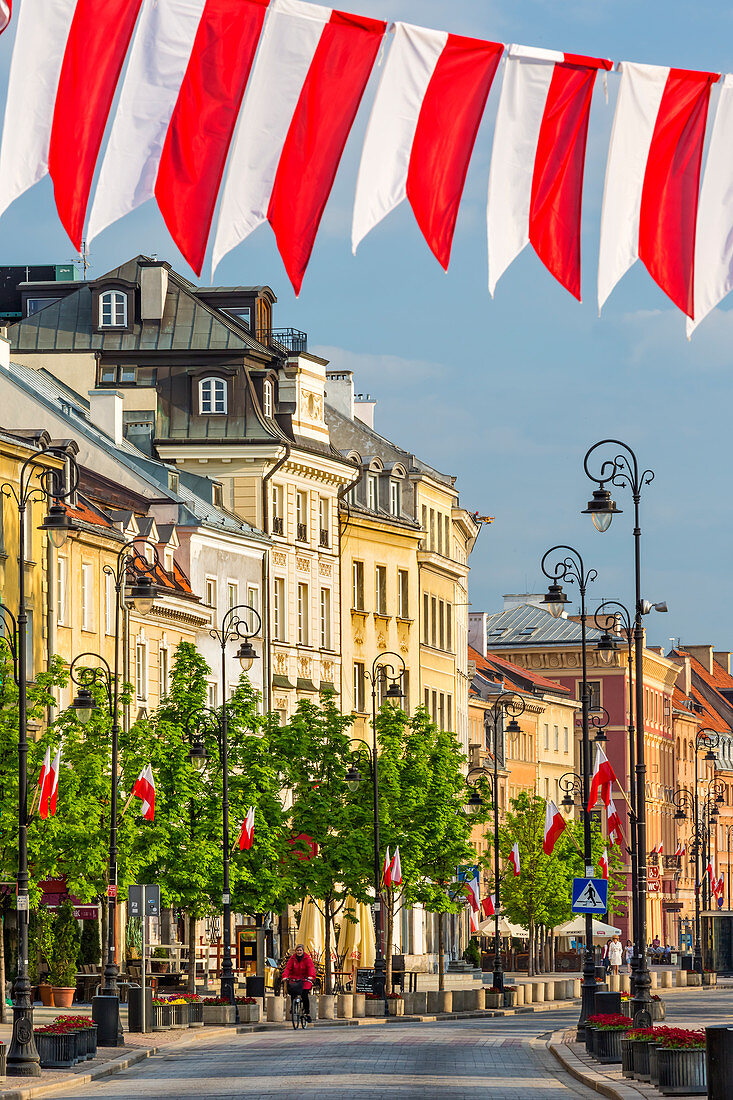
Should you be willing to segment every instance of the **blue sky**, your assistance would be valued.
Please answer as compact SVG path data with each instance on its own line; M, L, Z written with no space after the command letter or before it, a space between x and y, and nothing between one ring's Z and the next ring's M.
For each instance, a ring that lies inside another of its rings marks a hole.
M346 151L299 300L292 293L267 225L223 261L216 275L219 283L270 283L278 296L276 324L305 329L313 349L356 373L356 387L378 398L375 428L443 470L456 474L465 506L496 518L483 530L471 561L472 610L497 610L504 592L543 591L539 559L552 543L574 543L599 573L593 597L633 600L631 500L623 489L615 497L624 512L602 537L580 513L592 489L581 468L587 446L606 435L627 440L656 475L642 502L644 596L669 602L670 615L649 619L649 642L669 646L669 638L733 650L729 563L733 522L727 505L733 323L730 301L704 322L688 344L682 316L657 289L639 263L618 285L599 320L594 298L603 171L619 77L610 75L608 106L599 79L591 119L584 205L583 304L578 304L552 279L529 249L508 269L491 301L487 288L485 206L492 133L502 75L498 70L469 174L448 274L431 257L406 203L369 235L354 258L350 251L350 222L360 143L374 89L370 86ZM353 11L492 39L635 61L725 72L733 70L733 11L718 2L680 3L581 0L362 0ZM58 221L47 179L15 203L0 222L3 263L66 262L74 252ZM158 254L191 278L152 203L100 235L93 245L91 275L98 275L139 251ZM5 88L12 33L0 38L0 87Z

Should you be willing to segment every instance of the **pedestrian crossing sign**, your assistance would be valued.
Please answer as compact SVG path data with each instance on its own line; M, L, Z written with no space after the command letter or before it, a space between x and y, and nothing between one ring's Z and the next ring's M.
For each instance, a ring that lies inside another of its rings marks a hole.
M572 911L576 913L605 913L607 909L608 880L603 879L589 878L573 878Z

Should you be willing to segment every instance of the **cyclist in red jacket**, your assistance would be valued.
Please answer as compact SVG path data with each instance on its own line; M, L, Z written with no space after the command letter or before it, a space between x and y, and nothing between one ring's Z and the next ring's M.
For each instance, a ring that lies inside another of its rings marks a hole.
M292 997L298 994L290 990L290 982L302 983L302 998L304 1012L310 1022L310 1012L309 991L312 987L316 974L315 966L313 960L302 944L298 944L289 959L283 972L283 980L288 982L288 991Z

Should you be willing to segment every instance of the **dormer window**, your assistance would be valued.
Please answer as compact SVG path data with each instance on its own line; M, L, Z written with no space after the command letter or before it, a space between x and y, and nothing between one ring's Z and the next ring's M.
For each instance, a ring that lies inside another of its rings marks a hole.
M199 384L199 410L201 415L221 415L227 413L227 385L225 380L217 377L209 377L201 380Z
M390 514L394 516L399 516L401 511L401 487L398 481L391 479L389 483Z
M263 384L263 413L265 417L270 418L272 417L273 409L273 398L272 381L266 380Z
M367 478L367 505L370 511L376 511L378 506L378 480L376 475L369 474Z
M103 292L99 297L99 328L126 328L128 324L128 308L127 293L117 290Z

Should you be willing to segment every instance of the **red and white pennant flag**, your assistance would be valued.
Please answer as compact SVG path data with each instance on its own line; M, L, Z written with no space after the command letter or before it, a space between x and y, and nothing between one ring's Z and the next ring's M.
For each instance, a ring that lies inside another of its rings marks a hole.
M488 897L481 900L481 908L485 918L494 917L496 912L495 907L495 895L491 895Z
M653 280L689 318L695 318L695 253L700 173L711 86L719 79L719 74L624 62L620 65L621 79L607 164L601 224L598 294L601 308L617 283L638 258L642 260ZM716 237L712 250L720 252L726 236Z
M250 806L241 827L238 843L240 850L247 850L251 849L253 842L255 815L255 806Z
M601 872L601 876L604 880L608 880L609 874L608 851L605 847L604 850L599 860L599 864Z
M10 21L12 13L12 0L0 0L0 33L2 33L7 27Z
M686 852L686 847L684 843L678 844L675 853L675 857L682 857Z
M554 801L550 800L546 804L545 826L544 831L543 846L543 850L546 855L551 855L557 840L566 827L566 823Z
M155 782L151 766L149 763L141 772L136 781L132 789L132 795L140 798L142 802L141 813L145 820L152 822L154 820L155 808Z
M521 867L519 849L516 841L509 855L509 861L512 865L514 878L520 875Z
M391 873L391 885L396 886L402 884L402 874L399 847L396 847L391 864L390 875Z
M488 197L489 290L492 296L502 274L529 242L553 276L580 300L580 253L582 193L589 114L596 73L613 67L609 60L514 45L510 46L494 134Z
M621 820L614 803L610 797L607 809L607 827L609 843L622 846L624 839L621 827Z
M474 878L465 882L465 890L471 910L477 914L480 910L480 883L477 873Z
M386 26L385 22L349 14L299 0L272 0L234 139L223 190L213 254L213 267L263 222L270 221L279 250L295 292L299 293L318 228L350 130L379 49Z
M430 249L444 268L448 266L457 216L468 167L484 108L503 49L501 44L436 31L398 22L376 95L364 141L356 191L352 233L353 252L368 233L406 198Z
M610 804L610 790L613 782L620 787L612 767L600 745L596 745L595 761L589 796L588 811L592 810L597 802L599 795L607 808Z
M389 849L387 846L382 872L382 883L383 887L390 887L392 882L392 861L390 857Z

